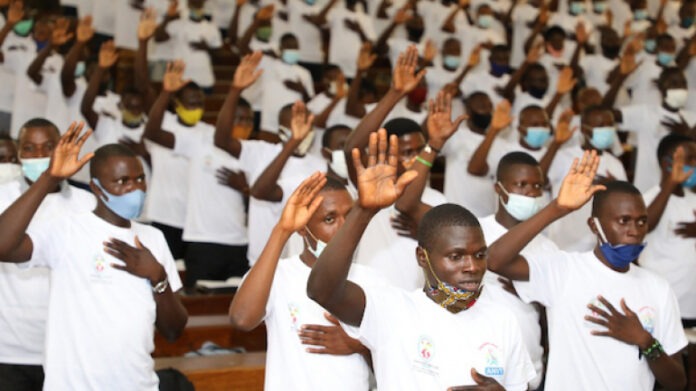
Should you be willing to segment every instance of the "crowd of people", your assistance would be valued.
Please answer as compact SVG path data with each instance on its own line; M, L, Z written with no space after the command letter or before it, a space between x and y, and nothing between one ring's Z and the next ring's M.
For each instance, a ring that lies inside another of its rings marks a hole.
M265 322L268 339L265 380L266 390L654 390L684 390L687 383L686 329L696 327L696 0L68 0L43 3L0 0L0 317L0 390L158 390L152 355L155 329L169 340L177 340L189 319L180 295L201 281L243 277L228 310L234 328L250 331ZM431 186L431 170L445 166L442 192ZM231 80L216 80L220 67L232 70ZM182 282L175 261L180 258L186 268ZM205 103L216 97L222 101L219 109Z

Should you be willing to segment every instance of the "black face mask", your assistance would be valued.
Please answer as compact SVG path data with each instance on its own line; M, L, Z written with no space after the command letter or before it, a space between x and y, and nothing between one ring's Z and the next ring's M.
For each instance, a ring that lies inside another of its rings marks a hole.
M530 87L527 91L530 95L537 99L542 99L546 93L546 89L539 88L535 87Z
M617 58L619 55L621 48L620 46L602 46L602 50L603 54L606 58L613 59Z
M491 122L492 118L492 114L490 113L484 114L476 113L472 113L471 116L471 121L473 125L480 129L486 130L489 126Z
M424 33L424 29L411 28L407 28L408 39L412 42L420 42L421 39Z

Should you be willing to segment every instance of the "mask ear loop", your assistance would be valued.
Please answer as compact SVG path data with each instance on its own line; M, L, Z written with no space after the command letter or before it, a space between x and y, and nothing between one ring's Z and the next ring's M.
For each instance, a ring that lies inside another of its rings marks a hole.
M431 273L438 283L438 286L442 286L443 285L441 281L436 274L433 269L431 264L427 250L425 248L421 247L425 255L426 261L431 272Z
M597 217L593 217L593 220L596 228L600 237L600 240L607 244L609 243L599 221Z
M312 238L317 244L314 249L316 252L316 247L318 247L318 243L319 241L316 237L309 229L306 225L304 228L305 230ZM303 239L308 247L312 248L311 244L309 242L306 237L303 237Z
M434 271L431 264L427 250L421 246L421 248L424 252L429 269L434 277L438 283L438 289L448 296L443 302L439 303L441 307L446 308L452 305L459 300L467 300L473 296L476 292L467 292L463 294L462 293L452 292L445 286ZM480 287L479 290L480 293Z

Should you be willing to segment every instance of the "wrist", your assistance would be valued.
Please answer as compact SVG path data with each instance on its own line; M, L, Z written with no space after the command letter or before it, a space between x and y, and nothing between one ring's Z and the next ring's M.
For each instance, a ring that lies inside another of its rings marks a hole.
M287 228L286 228L282 225L282 221L281 220L274 228L270 236L275 237L281 241L287 241L294 232L294 230Z
M166 271L162 265L155 261L157 263L157 267L156 269L148 279L153 287L158 284L165 280L167 277Z
M651 334L644 330L643 331L643 332L636 344L641 351L648 350L646 349L650 348L655 340Z

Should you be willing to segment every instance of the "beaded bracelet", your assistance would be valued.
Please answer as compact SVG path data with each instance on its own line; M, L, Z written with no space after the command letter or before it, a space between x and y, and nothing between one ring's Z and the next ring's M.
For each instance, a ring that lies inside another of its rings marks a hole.
M432 168L433 164L430 162L424 159L419 156L417 156L416 159L417 162L419 162L429 168Z
M639 350L639 357L641 354L649 361L653 361L662 356L664 353L663 347L657 339L655 339L651 346L644 350Z

